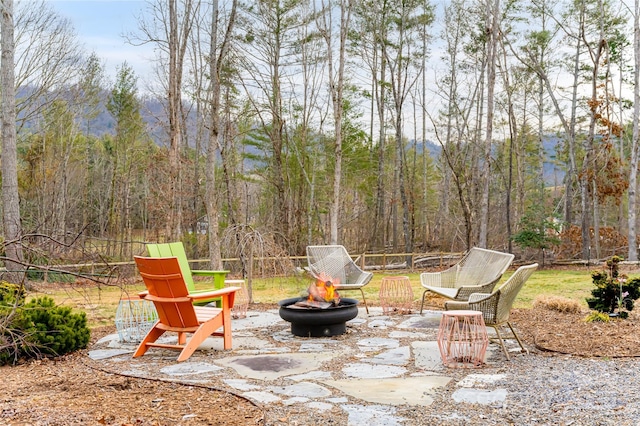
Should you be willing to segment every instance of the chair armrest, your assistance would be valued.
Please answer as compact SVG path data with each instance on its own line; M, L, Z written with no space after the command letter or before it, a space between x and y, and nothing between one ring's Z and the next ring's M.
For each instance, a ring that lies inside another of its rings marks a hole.
M421 285L424 287L441 287L441 272L423 272L420 276Z
M354 284L363 286L369 283L373 277L373 273L369 272L363 271L356 279ZM348 283L346 284L350 284L352 283Z
M220 274L224 274L226 276L231 271L227 270L191 270L192 275L207 276L215 276Z
M476 303L488 298L492 295L488 293L474 293L469 296L468 302L471 304L472 303Z
M499 289L497 292L489 294L483 294L471 295L476 298L474 301L468 303L469 307L468 309L482 312L485 324L495 324L497 317L497 311L500 294Z
M191 270L191 274L194 276L206 276L213 277L213 281L215 289L220 289L224 287L224 283L226 276L230 271L226 270L216 270L218 271L210 270Z
M144 299L150 301L155 302L155 301L159 302L180 303L188 302L192 301L190 296L178 297L169 298L165 297L161 297L149 294L148 294L144 296Z
M465 302L448 301L446 301L444 305L445 310L449 311L450 310L470 310L469 303Z
M218 290L205 292L195 294L191 293L187 296L194 302L200 299L206 300L211 298L220 297L222 298L222 307L229 309L233 308L235 300L235 293L242 288L233 286L231 287L226 287ZM227 300L226 304L225 304L224 300Z
M208 299L223 296L230 293L234 293L242 288L233 286L235 287L226 287L218 290L212 291L208 291L197 293L189 293L188 297L193 300Z

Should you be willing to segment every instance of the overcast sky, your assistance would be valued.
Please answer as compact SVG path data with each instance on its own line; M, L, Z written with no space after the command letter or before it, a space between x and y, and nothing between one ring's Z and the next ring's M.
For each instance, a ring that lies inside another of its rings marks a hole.
M45 0L62 15L70 19L78 35L78 39L88 53L95 52L101 59L105 66L105 72L112 81L117 69L125 61L133 68L139 78L140 84L149 78L151 71L151 65L152 53L149 47L132 46L124 41L123 34L137 30L137 20L144 8L146 3L142 0Z

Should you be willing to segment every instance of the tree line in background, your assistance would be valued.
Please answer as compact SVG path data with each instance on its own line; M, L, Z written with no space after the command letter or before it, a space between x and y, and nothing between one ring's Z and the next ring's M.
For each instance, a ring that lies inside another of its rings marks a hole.
M475 245L503 250L560 248L564 257L596 258L622 251L637 260L636 201L640 104L638 77L640 70L639 1L588 0L560 1L451 0L438 7L425 0L394 1L366 0L278 0L242 2L235 0L151 0L127 37L133 44L152 44L158 54L155 81L141 81L125 61L109 83L99 57L82 51L70 23L55 12L52 3L2 1L2 163L5 254L9 270L19 270L32 254L22 252L22 235L47 235L50 241L67 242L82 234L117 241L185 240L196 256L210 256L212 268L221 268L221 258L236 256L228 249L262 237L284 253L300 254L308 244L341 243L354 252L464 250ZM152 123L143 119L142 109L147 98L159 99L164 107ZM107 110L114 127L99 136L93 128L97 115ZM131 259L124 245L105 242L104 253L115 259ZM553 185L545 179L544 164L550 161L563 172L563 181ZM554 158L547 158L542 143L550 137L558 140ZM428 139L441 146L437 158L426 148ZM200 233L207 234L206 245L197 243Z

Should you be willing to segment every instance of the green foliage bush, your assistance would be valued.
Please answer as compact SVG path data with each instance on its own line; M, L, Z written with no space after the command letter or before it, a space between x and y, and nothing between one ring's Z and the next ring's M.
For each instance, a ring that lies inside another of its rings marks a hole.
M608 314L594 311L589 314L584 320L586 321L584 322L605 322L605 323L610 321L610 318Z
M19 336L13 332L11 323L15 318L15 306L18 306L24 302L24 294L20 286L0 280L0 365L4 365L12 360L19 358L19 349L14 341L19 340Z
M87 326L86 313L73 313L70 307L57 306L52 298L46 296L34 299L25 304L21 314L24 322L27 341L33 344L38 350L47 355L57 356L80 349L86 348L90 338L90 331Z
M86 348L90 337L90 331L88 327L85 312L73 313L70 307L56 306L52 298L46 296L24 303L24 297L21 292L0 282L0 365L14 363L22 358L38 358L42 356L59 356L79 349ZM17 296L19 303L15 303Z
M541 250L560 245L561 241L557 236L560 231L560 222L554 220L545 215L544 210L539 206L534 206L529 208L520 221L519 227L521 231L512 236L512 241L523 249L530 248Z
M5 281L0 281L0 309L14 305L17 298L21 304L24 300L24 293L21 287L15 284L9 283Z
M592 280L595 287L591 292L592 297L586 299L590 309L605 313L615 313L617 309L619 316L625 318L634 307L634 301L640 297L640 278L629 279L624 275L619 275L619 262L623 259L618 256L614 256L606 262L607 270L592 272Z
M58 272L49 272L47 275L47 281L51 283L71 283L75 281L75 277L69 274L62 273ZM30 269L32 270L27 271L27 277L29 281L44 281L45 276L45 272L40 270Z

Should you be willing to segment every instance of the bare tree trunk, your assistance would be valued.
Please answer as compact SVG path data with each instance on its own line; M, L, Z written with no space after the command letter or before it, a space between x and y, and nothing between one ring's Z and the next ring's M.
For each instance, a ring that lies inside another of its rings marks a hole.
M386 141L385 128L385 113L384 100L386 96L386 87L383 83L378 85L374 77L375 98L377 99L377 107L379 122L379 139L377 147L378 158L377 167L376 198L376 209L374 221L374 231L371 236L375 243L373 248L381 249L385 250L385 244L388 233L386 224L387 222L386 218L387 212L386 206L384 166ZM386 60L384 55L380 55L380 82L385 81L386 77Z
M207 151L207 162L205 168L206 183L205 202L208 220L209 248L210 265L212 269L222 269L222 263L219 233L219 213L218 206L219 202L215 184L216 155L218 150L219 141L220 113L221 84L220 75L223 62L227 57L231 35L236 20L237 0L233 1L231 8L229 19L224 37L218 49L218 31L219 9L218 0L214 0L212 7L211 35L209 61L210 80L209 97L210 107L209 140Z
M509 136L510 142L508 148L508 164L506 190L505 209L505 217L508 242L508 252L512 252L512 210L511 205L513 182L513 172L514 168L513 161L515 156L514 151L518 150L518 127L517 120L515 115L513 93L515 89L512 85L508 71L503 71L503 78L506 94L507 108L509 128ZM501 51L503 55L503 64L504 70L507 70L507 53L504 45L501 42Z
M598 257L600 256L599 249L599 241L598 226L594 223L597 219L597 212L595 209L597 202L597 195L596 191L594 151L596 123L598 119L597 115L598 101L598 90L601 83L598 78L601 64L601 59L606 43L604 36L604 29L601 22L600 27L600 36L595 48L585 41L590 53L593 64L591 75L591 98L589 102L589 126L584 148L585 155L580 175L581 194L583 198L581 203L583 208L581 224L582 226L582 253L583 259L588 259L590 255L588 247L590 246L591 239L590 230L592 223L595 231L594 240L596 246L596 253ZM585 20L583 19L580 31L581 37L585 37ZM589 206L589 196L593 197L593 214L591 214ZM589 194L588 186L592 186L593 190L592 194Z
M634 74L634 95L633 128L628 195L628 260L633 261L638 261L638 248L636 243L637 235L636 231L637 187L638 149L640 134L640 0L635 0L634 15L634 57L635 61Z
M487 33L490 34L488 45L488 52L487 65L488 69L487 78L487 111L484 150L484 171L482 179L483 187L481 198L480 213L480 225L478 246L486 248L487 244L489 212L489 197L491 173L490 173L492 137L493 133L494 97L496 74L497 51L499 32L499 20L500 0L495 0L492 8L488 8L488 16L487 18L490 22Z
M579 34L576 41L576 45L574 61L571 107L571 112L569 126L566 130L569 131L568 145L569 159L569 168L565 176L565 190L564 221L570 226L573 222L573 184L576 179L577 168L576 155L576 118L578 99L578 86L580 67L580 61L582 46L582 38ZM580 25L582 28L584 17L584 6L581 2L579 16ZM546 84L549 90L550 85L547 78Z
M337 71L335 67L332 44L333 34L331 14L332 10L323 3L323 9L325 9L324 19L321 30L327 46L327 54L329 78L329 90L333 106L334 129L335 141L334 148L335 162L333 178L333 195L330 207L330 244L339 244L339 220L342 167L342 132L343 110L343 95L346 45L347 41L347 33L350 22L352 6L352 0L340 0L339 49Z
M182 87L184 60L187 48L188 36L191 31L193 21L192 17L193 9L191 0L184 0L184 10L180 14L178 9L177 0L169 0L169 20L168 45L169 56L168 83L168 110L170 147L169 152L170 177L171 181L170 188L171 193L167 224L171 228L166 230L168 236L175 240L180 238L182 234L182 176L180 156L183 143L183 132L182 119L183 115L182 104ZM181 15L183 20L179 22Z
M13 283L21 283L24 277L22 261L23 261L23 252L20 238L22 233L18 190L17 165L16 107L15 90L15 74L14 5L13 0L2 0L1 40L0 44L2 49L0 66L1 70L2 110L2 159L1 163L4 237L5 247L5 267L9 271L5 279Z
M455 98L458 92L458 55L461 50L459 46L463 32L461 29L460 9L455 2L447 7L445 13L445 38L447 41L447 51L449 58L448 82L446 100L447 104L446 109L446 114L445 137L443 147L449 147L453 146L454 133L454 117L456 113L456 103ZM440 192L440 208L437 213L436 220L436 231L434 236L436 239L440 235L445 236L444 228L448 222L449 207L450 203L451 181L453 178L454 166L445 148L443 148L442 158L448 161L441 160L443 177ZM447 25L450 21L452 25ZM464 241L467 245L469 241Z

